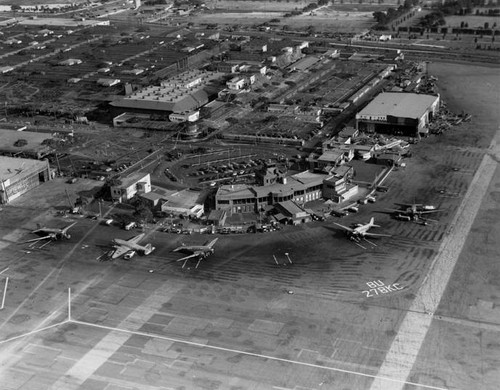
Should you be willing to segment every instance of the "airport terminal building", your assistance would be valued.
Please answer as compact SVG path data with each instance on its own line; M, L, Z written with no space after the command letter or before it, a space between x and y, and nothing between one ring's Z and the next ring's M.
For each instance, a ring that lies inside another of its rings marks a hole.
M29 159L0 156L0 204L8 203L30 190L36 187L43 182L50 180L50 168L47 160L40 161L40 160Z
M428 134L428 125L432 120L436 112L439 108L440 98L439 96L412 93L396 92L380 93L364 108L360 112L356 114L356 128L361 131L368 133L381 133L417 137L422 134Z

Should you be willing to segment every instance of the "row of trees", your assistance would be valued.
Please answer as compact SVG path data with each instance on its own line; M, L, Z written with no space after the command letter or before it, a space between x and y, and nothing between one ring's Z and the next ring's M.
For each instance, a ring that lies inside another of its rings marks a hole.
M411 9L419 3L419 0L405 0L403 4L398 7L397 9L393 8L388 8L386 12L382 11L377 11L373 13L373 17L374 17L377 23L376 28L386 27L390 23L401 17L407 13L411 11Z

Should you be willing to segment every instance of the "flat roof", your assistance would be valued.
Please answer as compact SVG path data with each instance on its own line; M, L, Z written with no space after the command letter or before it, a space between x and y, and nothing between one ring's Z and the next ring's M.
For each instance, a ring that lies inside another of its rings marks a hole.
M200 201L199 201L201 194L199 191L194 191L186 189L174 192L167 195L166 198L167 202L166 203L167 207L175 207L190 208L196 204L200 204Z
M356 182L373 182L376 176L386 169L386 167L382 165L373 164L358 160L351 160L348 165L352 166L354 169L355 175L353 180Z
M360 116L389 116L418 119L422 117L424 114L435 101L439 99L439 96L412 93L386 92L378 95L363 109L357 114Z
M123 188L127 188L131 185L137 182L139 182L150 175L149 173L139 172L134 172L129 175L124 177L120 177L121 184L115 187Z
M0 178L5 184L7 186L11 185L11 184L23 179L32 174L38 171L48 168L48 162L33 159L17 158L4 156L0 156Z
M291 215L295 215L306 212L307 213L305 210L300 207L294 202L290 200L286 201L280 202L278 204Z
M49 133L44 133L25 131L17 131L4 129L0 129L0 150L11 152L26 152L30 151L35 152L43 152L48 153L54 149L47 145L42 145L42 142L47 139L53 139L53 136ZM23 146L14 146L14 143L20 139L27 140L27 144Z

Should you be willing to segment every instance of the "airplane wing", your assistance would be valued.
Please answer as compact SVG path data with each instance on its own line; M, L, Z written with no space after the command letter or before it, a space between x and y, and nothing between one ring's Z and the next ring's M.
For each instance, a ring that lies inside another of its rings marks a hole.
M45 236L32 239L22 242L21 243L37 242L43 240L49 239L53 239L53 237L49 235Z
M117 246L116 248L113 252L111 256L112 259L115 259L123 255L129 251L131 249L127 247L122 245L121 246Z
M440 209L436 209L432 210L426 210L418 211L419 214L425 214L439 212L443 210Z
M407 214L407 211L406 210L398 209L384 209L387 211L396 213Z
M404 203L400 203L396 202L393 204L399 205L397 206L408 207L417 206L421 206L421 204L416 204L410 203L412 204Z
M365 237L391 237L391 235L384 234L380 234L367 232L367 233L364 234Z
M200 253L198 252L196 252L190 255L177 260L176 261L178 262L188 260L188 259L196 257L200 255Z
M78 223L76 222L75 222L62 229L62 233L66 233L68 229L69 229Z
M217 242L218 238L216 238L212 240L205 243L204 246L206 246L211 249L212 249L216 242Z
M347 231L351 232L351 233L355 230L353 229L348 227L334 222L332 222L336 225L342 228Z
M139 243L145 235L145 233L142 233L138 235L127 240L128 243L134 244L134 245Z

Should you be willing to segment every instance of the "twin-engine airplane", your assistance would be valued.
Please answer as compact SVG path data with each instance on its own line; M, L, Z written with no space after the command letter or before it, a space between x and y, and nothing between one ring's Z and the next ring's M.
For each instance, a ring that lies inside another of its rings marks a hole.
M415 203L411 204L399 203L395 203L402 208L398 209L388 209L388 211L395 213L396 217L401 220L416 221L422 220L426 220L433 221L422 217L425 215L442 211L441 209L437 209L432 205L419 204Z
M201 261L209 256L214 253L214 246L218 239L217 237L211 241L207 242L203 245L199 245L187 246L183 245L173 250L175 252L179 252L190 253L190 255L177 260L177 262L184 261L182 268L184 268L188 260L192 259L197 258L197 263L195 267L197 269Z
M58 240L63 238L68 239L72 238L68 231L73 226L78 222L75 222L63 228L56 228L40 227L37 229L32 231L33 234L41 235L42 236L37 238L31 239L21 243L39 242L45 240L49 240L40 247L41 248L54 240Z
M350 240L351 240L357 245L364 249L367 249L360 244L361 240L363 240L376 247L376 244L368 240L366 237L390 237L390 235L383 234L371 233L368 231L373 227L380 227L379 225L375 225L373 216L367 224L357 224L356 227L352 228L336 223L334 224L346 230L348 236Z
M132 258L138 251L145 255L148 255L156 249L149 243L144 246L138 244L144 237L146 233L142 233L138 235L127 240L123 240L118 238L113 240L113 245L115 249L111 255L111 259L115 259L123 255L124 255L124 259L128 260Z

